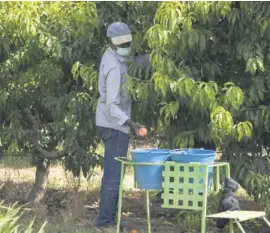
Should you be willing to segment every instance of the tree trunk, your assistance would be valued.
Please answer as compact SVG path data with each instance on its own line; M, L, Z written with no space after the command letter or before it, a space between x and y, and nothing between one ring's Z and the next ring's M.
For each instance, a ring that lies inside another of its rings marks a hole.
M44 198L46 185L48 180L49 171L49 167L50 163L49 161L44 160L37 164L36 169L35 182L33 186L33 187L29 196L29 201L32 203L38 203Z

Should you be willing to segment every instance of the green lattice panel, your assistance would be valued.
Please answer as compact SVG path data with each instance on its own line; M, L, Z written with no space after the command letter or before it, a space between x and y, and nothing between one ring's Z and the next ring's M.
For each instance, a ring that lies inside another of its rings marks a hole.
M183 164L172 162L166 162L164 168L163 174L164 180L162 184L163 190L162 198L163 202L162 208L167 208L190 209L193 210L204 210L205 206L207 191L207 175L208 173L207 166L202 164Z

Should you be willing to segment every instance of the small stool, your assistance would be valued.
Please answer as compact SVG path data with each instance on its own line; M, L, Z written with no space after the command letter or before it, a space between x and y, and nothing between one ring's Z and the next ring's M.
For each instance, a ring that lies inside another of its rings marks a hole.
M206 218L216 218L229 219L230 225L230 233L233 233L234 231L233 224L235 223L241 231L242 233L246 233L242 226L240 222L258 218L262 218L268 226L270 229L270 224L268 220L265 218L266 214L265 212L253 211L243 211L239 210L241 211L228 211L214 214L210 215L207 215Z

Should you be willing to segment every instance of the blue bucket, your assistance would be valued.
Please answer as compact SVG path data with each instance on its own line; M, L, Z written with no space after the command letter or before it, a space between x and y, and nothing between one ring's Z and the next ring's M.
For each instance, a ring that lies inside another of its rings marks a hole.
M215 153L217 153L213 150L195 149L180 149L178 150L174 150L170 151L171 159L172 161L180 163L189 163L193 162L211 165L214 164L215 157ZM212 184L213 172L213 167L209 167L211 168L208 168L208 190L210 190ZM199 182L202 183L203 181Z
M162 189L162 184L163 180L162 173L164 166L160 165L134 165L135 177L137 183L137 187L140 189L151 190L158 190ZM132 159L133 162L152 163L164 163L164 162L169 160L170 156L169 150L163 149L136 149L131 151L131 155Z

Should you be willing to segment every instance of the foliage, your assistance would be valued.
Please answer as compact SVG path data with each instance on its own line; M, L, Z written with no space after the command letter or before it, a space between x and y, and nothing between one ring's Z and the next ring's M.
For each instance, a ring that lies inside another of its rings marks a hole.
M164 132L163 146L170 148L205 147L219 149L223 154L223 159L231 162L234 176L239 182L258 198L258 190L254 192L257 186L246 185L249 172L262 175L269 172L269 163L264 151L269 151L269 129L270 83L268 75L269 71L269 43L270 35L269 20L270 8L265 2L162 2L157 9L153 26L150 27L145 36L151 51L150 59L153 66L153 75L149 75L142 80L132 79L130 86L133 98L140 102L139 106L138 117L142 122L147 118L151 117L153 128L160 132ZM139 77L132 71L131 76ZM138 75L143 71L137 71ZM147 113L143 112L143 108Z
M144 51L145 43L141 43L143 34L150 23L151 11L153 16L156 4L144 3L110 2L106 3L82 2L23 2L11 3L5 2L0 5L1 30L0 49L1 58L0 69L0 97L1 105L0 116L2 125L1 134L2 144L8 145L8 154L22 154L28 152L34 155L34 162L39 163L46 159L53 159L62 158L66 168L72 171L74 175L78 176L81 170L86 177L89 173L89 169L100 163L102 158L96 154L96 148L99 142L95 126L95 110L98 96L97 85L97 72L100 60L107 43L106 34L106 26L115 20L121 20L132 22L131 28L134 32L135 41L133 45L135 51ZM140 16L138 12L145 12Z
M0 232L3 233L31 233L35 232L39 233L43 233L46 225L46 221L38 231L33 229L34 222L35 218L25 227L20 226L18 223L22 215L21 211L21 207L16 207L16 204L13 205L8 207L4 206L3 203L0 203Z
M248 173L247 177L245 180L245 185L249 191L251 195L255 197L255 201L259 203L263 208L267 208L269 205L269 199L270 195L269 190L270 186L269 185L270 178L268 174L263 174L258 172L258 170L256 173L256 168L254 169L251 168L247 173Z
M135 83L133 82L130 87L137 95L136 97L143 102L148 101L148 107L155 106L157 116L156 126L162 130L166 130L167 140L167 147L194 147L196 141L203 143L207 143L213 141L219 146L232 141L240 141L248 139L251 135L252 125L249 121L242 121L235 119L234 115L242 105L244 100L244 94L241 88L235 85L231 80L224 76L222 63L218 59L218 54L214 58L212 53L219 54L220 57L225 55L229 58L234 55L227 53L227 49L221 50L217 45L220 40L217 27L220 22L230 10L230 3L190 3L170 3L164 2L159 7L155 16L155 24L147 32L145 37L152 51L150 57L154 69L154 73L144 84L144 88L150 88L146 91L143 91L144 95L140 96ZM206 6L210 14L205 15L203 11ZM205 28L208 26L214 29L211 31ZM153 91L155 96L151 98ZM141 86L138 80L137 85Z
M98 158L95 154L95 129L93 120L94 116L93 108L96 100L88 84L78 80L78 75L72 76L71 67L75 61L82 60L85 56L92 56L92 49L87 41L93 37L94 32L88 29L94 28L97 20L96 7L94 3L41 3L19 2L17 3L1 3L1 19L4 20L1 27L3 41L1 53L2 60L0 69L1 75L1 86L2 104L1 113L4 123L1 132L2 143L8 143L8 153L27 152L49 159L65 156L66 169L73 170L75 176L79 174L81 167L85 175L89 172L89 167L97 164ZM91 85L95 85L96 75L91 66L85 74L85 69L80 69L80 75L89 75ZM36 163L41 157L35 157ZM90 144L88 138L93 138ZM69 20L64 19L69 15ZM91 22L87 19L91 17Z

